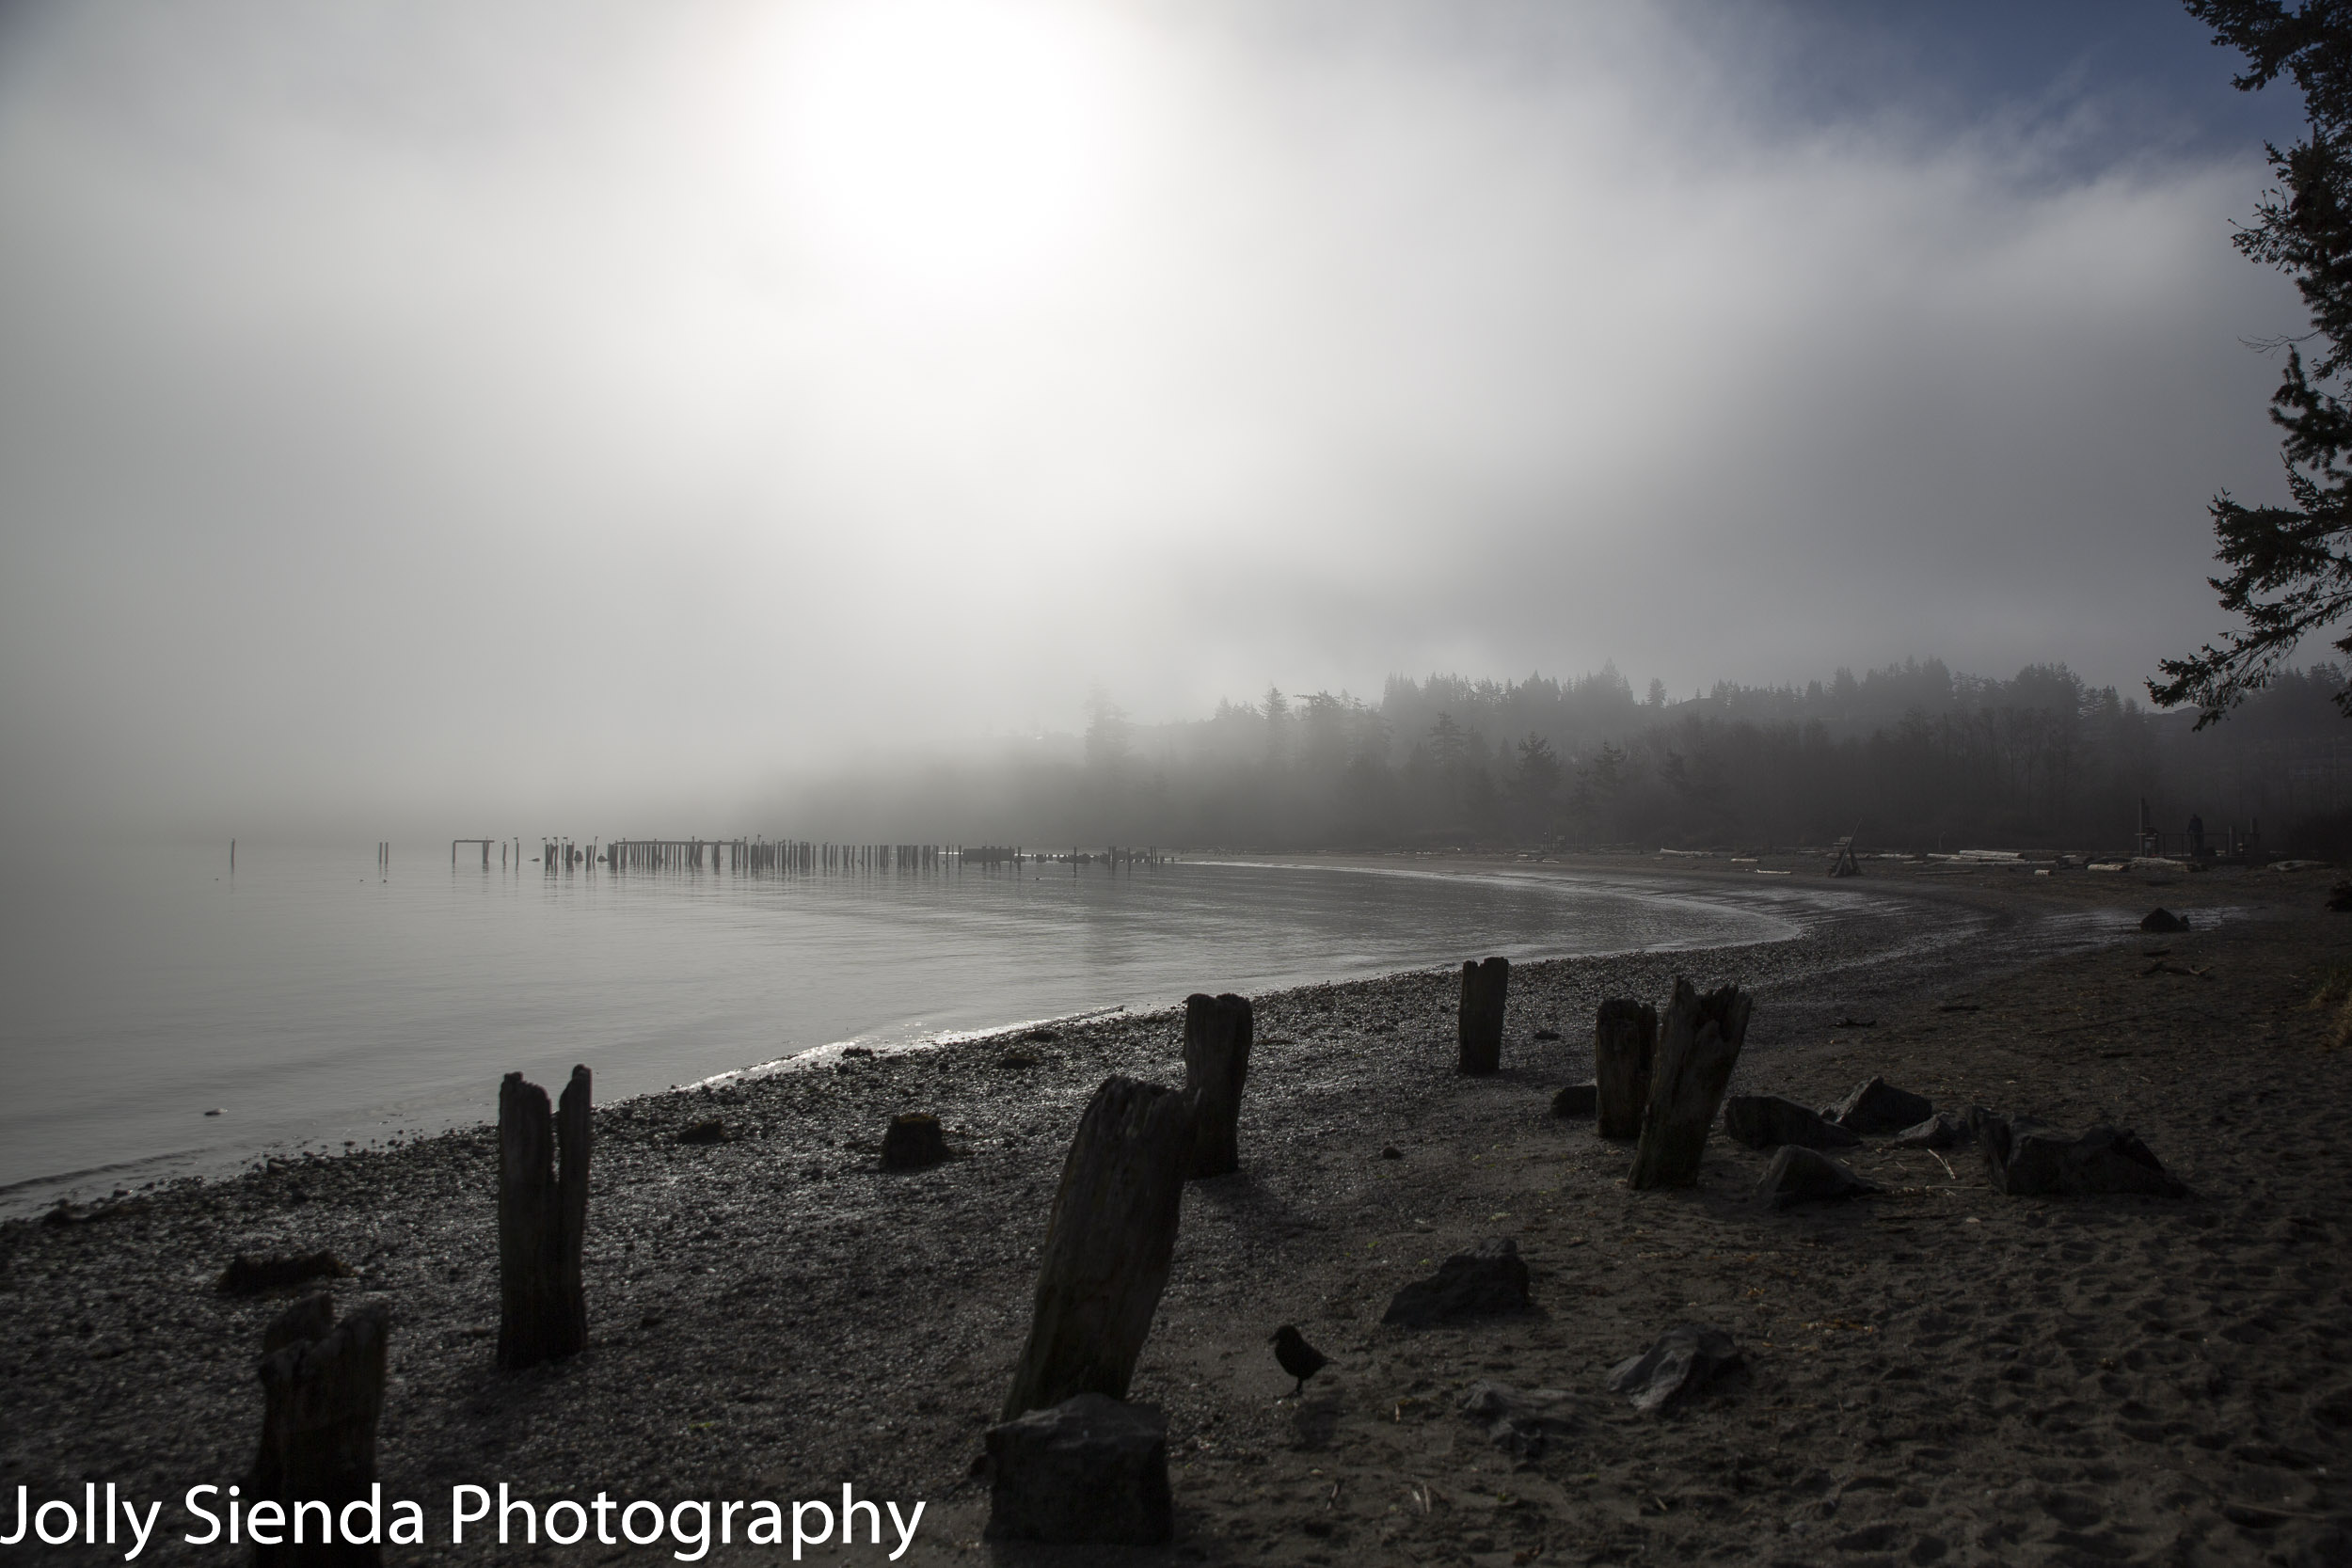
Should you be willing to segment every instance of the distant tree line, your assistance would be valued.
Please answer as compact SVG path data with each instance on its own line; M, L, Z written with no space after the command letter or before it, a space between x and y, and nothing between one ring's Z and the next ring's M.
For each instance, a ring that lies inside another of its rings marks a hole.
M2029 665L2008 680L1956 673L1931 658L1794 687L1724 684L1677 701L1655 680L1641 697L1613 667L1573 680L1391 679L1376 705L1343 694L1268 691L1194 721L1139 726L1098 694L1083 736L1036 737L991 757L940 765L890 784L845 784L825 810L921 816L971 838L1018 837L1039 846L1120 844L1267 848L1446 847L1699 848L1819 845L1856 832L1867 846L1907 848L1978 847L2112 849L2131 844L2143 800L2158 825L2177 831L2196 812L2213 832L2259 820L2272 847L2352 846L2352 735L2331 702L2346 673L2332 664L2282 673L2222 725L2195 732L2190 716L2155 713L2058 665Z

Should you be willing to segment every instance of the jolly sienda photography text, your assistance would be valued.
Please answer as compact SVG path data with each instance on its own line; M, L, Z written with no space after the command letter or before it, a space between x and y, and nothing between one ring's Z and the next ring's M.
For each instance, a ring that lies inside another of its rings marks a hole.
M499 1544L580 1544L667 1546L678 1561L697 1562L717 1544L787 1547L797 1562L807 1546L834 1544L880 1547L895 1562L912 1546L926 1506L920 1499L903 1514L898 1502L859 1498L846 1482L839 1500L689 1499L666 1505L647 1499L615 1501L601 1490L586 1502L565 1497L543 1503L511 1495L509 1484L453 1486L446 1513L437 1523L415 1499L386 1499L378 1483L365 1497L341 1502L244 1499L239 1485L198 1484L185 1491L178 1518L165 1521L163 1500L135 1501L119 1496L115 1483L88 1483L80 1497L34 1500L27 1486L18 1485L12 1513L0 1510L0 1546L78 1544L121 1548L124 1560L138 1560L160 1525L178 1529L186 1544L230 1546L337 1542L354 1544L423 1544L429 1529L446 1528L452 1545L495 1539Z

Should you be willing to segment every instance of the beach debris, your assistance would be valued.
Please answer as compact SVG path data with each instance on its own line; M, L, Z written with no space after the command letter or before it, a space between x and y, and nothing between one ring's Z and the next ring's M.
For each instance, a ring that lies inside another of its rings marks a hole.
M1306 1340L1295 1324L1282 1324L1271 1338L1277 1360L1283 1371L1298 1380L1294 1395L1303 1395L1304 1383L1329 1364L1327 1356Z
M1802 1203L1837 1201L1883 1192L1883 1188L1860 1177L1844 1164L1810 1148L1792 1144L1778 1148L1757 1191L1775 1209L1786 1209Z
M1556 1092L1551 1102L1551 1113L1554 1117L1570 1118L1593 1117L1597 1113L1598 1086L1595 1080L1567 1085Z
M1892 1141L1897 1147L1921 1148L1932 1151L1951 1148L1973 1141L1973 1133L1963 1117L1947 1111L1939 1111L1921 1121L1896 1133Z
M1832 1028L1869 1028L1877 1026L1877 1021L1873 1019L1860 1019L1848 1015L1842 1015L1833 1023Z
M1971 1013L1982 1010L1981 1004L1955 1002L1938 1004L1936 1010L1942 1013Z
M1862 1140L1856 1132L1830 1121L1812 1108L1779 1096L1758 1095L1731 1097L1724 1103L1724 1123L1726 1133L1742 1146L1758 1150L1788 1145L1815 1148L1856 1147Z
M1902 1131L1926 1119L1935 1112L1932 1102L1922 1096L1889 1085L1883 1077L1874 1076L1856 1086L1841 1102L1822 1113L1845 1129L1866 1135L1879 1135Z
M214 1108L203 1111L203 1116L207 1117L222 1117L226 1111L221 1108Z
M1167 1419L1156 1406L1125 1403L1091 1390L1002 1422L986 1433L986 1459L992 1476L990 1518L985 1531L990 1538L1048 1542L1148 1544L1168 1541L1173 1533L1172 1500L1167 1470Z
M894 1116L886 1130L881 1147L881 1165L887 1170L910 1170L930 1167L950 1157L938 1117L929 1113L912 1112Z
M1619 1363L1610 1371L1606 1386L1611 1392L1627 1396L1639 1411L1651 1412L1694 1391L1740 1362L1741 1355L1728 1334L1710 1325L1684 1322L1670 1328L1644 1352Z
M844 1048L839 1054L844 1058L872 1058L877 1054L872 1047L862 1045L850 1045Z
M1483 1379L1470 1386L1459 1406L1462 1415L1479 1425L1489 1441L1522 1460L1539 1460L1552 1437L1568 1435L1580 1426L1572 1396L1563 1391L1550 1389L1523 1389Z
M498 1219L501 1306L496 1361L501 1369L515 1370L574 1354L586 1346L586 1323L582 1267L591 1151L591 1072L576 1065L553 1112L545 1090L511 1071L502 1081L500 1097Z
M250 1296L324 1277L340 1277L348 1273L332 1251L307 1254L270 1256L237 1255L217 1279L216 1290L224 1295Z
M1401 1150L1393 1145L1384 1146L1379 1157L1385 1160L1401 1160L1403 1156Z
M2141 977L2150 977L2161 974L2170 974L2209 980L2212 976L2211 967L2200 968L2173 962L2167 958L2159 958L2141 972Z
M1563 1038L1562 1035L1558 1030L1546 1027L1534 1030L1532 1037L1534 1040L1540 1042L1556 1042Z
M1022 1040L1034 1043L1053 1043L1058 1041L1061 1037L1060 1034L1052 1028L1040 1026L1028 1030L1020 1037Z
M321 1502L339 1519L346 1504L369 1498L377 1477L376 1446L385 1394L389 1311L380 1302L362 1307L337 1323L331 1297L321 1291L285 1309L266 1327L258 1372L263 1397L262 1431L254 1460L243 1482L246 1508L270 1499L290 1513L296 1502ZM314 1538L308 1545L256 1546L257 1564L380 1564L380 1546Z
M2352 881L2339 881L2331 886L2325 907L2333 912L2352 911Z
M1970 1127L1983 1151L1993 1189L2013 1196L2074 1196L2129 1194L2180 1197L2193 1196L2131 1131L2101 1123L2075 1137L2031 1117L2000 1116L1982 1107L1970 1107Z
M1508 988L1509 963L1505 958L1491 957L1480 961L1465 961L1462 971L1461 994L1457 1016L1458 1070L1463 1074L1481 1075L1499 1071L1504 1013Z
M1005 1052L998 1057L995 1064L998 1068L1008 1069L1024 1069L1036 1068L1041 1064L1042 1058L1035 1053L1016 1049Z
M1187 1179L1213 1178L1239 1169L1237 1140L1238 1111L1249 1064L1254 1027L1251 1003L1245 997L1230 993L1214 996L1197 992L1186 999L1183 1052L1185 1072L1184 1088L1191 1107L1194 1134L1185 1171Z
M2177 915L2160 907L2152 911L2141 920L2138 928L2144 932L2162 933L2186 932L2191 929L2190 921L2184 915Z
M709 1146L727 1142L728 1134L723 1118L708 1118L689 1124L675 1134L675 1141L680 1144L695 1146Z
M1416 1328L1432 1326L1466 1319L1530 1311L1530 1273L1512 1238L1486 1239L1470 1251L1448 1256L1433 1276L1409 1283L1394 1294L1381 1321L1385 1323Z
M1692 1186L1696 1180L1705 1146L1742 1044L1753 1004L1752 996L1731 984L1703 994L1679 975L1661 1024L1655 1070L1629 1184L1635 1190Z
M1030 1328L1002 1410L1006 1421L1089 1392L1122 1400L1170 1270L1193 1130L1188 1098L1172 1088L1113 1074L1097 1088L1080 1120L1065 1162L1042 1249Z
M1638 1138L1648 1100L1658 1041L1659 1021L1655 1006L1630 998L1603 1000L1597 1011L1595 1028L1596 1106L1597 1132L1600 1137L1619 1140Z

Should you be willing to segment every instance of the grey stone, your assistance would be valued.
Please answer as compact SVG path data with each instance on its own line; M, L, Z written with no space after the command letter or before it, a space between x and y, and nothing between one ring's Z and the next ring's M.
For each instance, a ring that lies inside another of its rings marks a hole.
M2146 916L2139 924L2139 930L2153 933L2175 933L2190 931L2191 927L2187 918L2158 908Z
M1529 1268L1518 1256L1515 1241L1506 1238L1487 1240L1471 1251L1449 1256L1433 1277L1410 1283L1394 1294L1382 1323L1409 1327L1423 1327L1468 1318L1529 1311Z
M1522 1460L1539 1459L1551 1437L1571 1433L1579 1425L1571 1395L1552 1389L1521 1390L1507 1385L1483 1380L1472 1385L1459 1406L1464 1416L1479 1425L1490 1441Z
M1816 1151L1794 1145L1785 1145L1776 1152L1757 1191L1777 1210L1807 1202L1839 1201L1883 1191L1882 1187L1860 1177L1840 1163Z
M1893 1140L1895 1146L1937 1150L1954 1148L1973 1141L1973 1135L1964 1120L1951 1112L1940 1111L1922 1121L1897 1133Z
M1833 1123L1809 1107L1778 1096L1734 1096L1724 1102L1724 1128L1727 1134L1745 1147L1758 1150L1788 1145L1815 1148L1854 1147L1862 1141L1856 1132Z
M1167 1469L1166 1416L1155 1406L1128 1404L1090 1391L988 1429L985 1443L993 1475L989 1537L1046 1542L1148 1544L1165 1542L1172 1536L1172 1501Z
M1643 1353L1613 1367L1606 1382L1609 1391L1628 1396L1638 1410L1653 1411L1696 1389L1740 1362L1740 1354L1727 1333L1709 1325L1685 1323L1669 1329Z
M1842 1127L1866 1136L1896 1132L1914 1126L1931 1117L1936 1108L1927 1098L1891 1086L1883 1078L1874 1076L1855 1087L1842 1102L1825 1110L1823 1114Z
M2030 1117L2005 1117L1979 1107L1970 1107L1970 1125L1984 1154L1992 1187L2010 1196L2079 1196L2127 1194L2178 1197L2192 1196L2189 1188L2171 1175L2131 1130L2097 1124L2076 1137Z
M1556 1093L1551 1103L1551 1113L1556 1118L1590 1118L1596 1116L1597 1105L1597 1083L1593 1081L1565 1086Z

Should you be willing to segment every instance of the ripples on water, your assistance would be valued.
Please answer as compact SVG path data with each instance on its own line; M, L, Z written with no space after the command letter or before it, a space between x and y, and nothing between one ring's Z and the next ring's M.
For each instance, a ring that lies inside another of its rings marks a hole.
M555 1083L576 1060L592 1066L602 1102L849 1039L888 1042L1104 1007L1165 1006L1196 990L1253 991L1505 954L1516 958L1754 942L1790 936L1840 895L1786 885L1735 891L1579 877L1197 863L1112 873L1100 866L928 875L767 877L449 868L434 851L395 855L389 879L376 877L372 847L342 852L246 847L231 879L222 852L91 861L12 885L0 970L12 1003L0 1025L0 1064L10 1087L0 1113L0 1202L21 1209L75 1172L84 1190L233 1164L273 1145L336 1146L487 1117L504 1070Z

